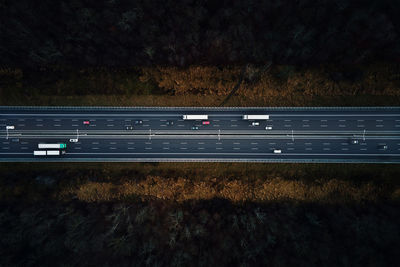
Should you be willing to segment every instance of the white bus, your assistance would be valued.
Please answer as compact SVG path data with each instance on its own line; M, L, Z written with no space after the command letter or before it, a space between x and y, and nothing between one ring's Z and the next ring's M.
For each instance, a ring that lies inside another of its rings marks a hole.
M183 115L183 120L208 120L208 115Z
M245 120L267 120L269 119L269 115L243 115L242 119Z

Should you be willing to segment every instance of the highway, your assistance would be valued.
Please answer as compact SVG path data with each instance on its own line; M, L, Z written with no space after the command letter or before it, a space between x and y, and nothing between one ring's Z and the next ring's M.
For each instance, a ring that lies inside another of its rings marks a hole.
M118 162L207 161L234 162L291 162L400 163L400 107L306 108L198 108L134 107L129 108L95 107L8 107L2 106L0 110L0 161L9 162L63 161L67 162L114 161ZM38 143L45 144L66 143L65 154L57 156L36 156L33 152L38 150ZM183 120L185 114L209 115L207 120ZM242 115L269 115L269 119L253 120L244 120ZM278 149L282 153L273 153Z

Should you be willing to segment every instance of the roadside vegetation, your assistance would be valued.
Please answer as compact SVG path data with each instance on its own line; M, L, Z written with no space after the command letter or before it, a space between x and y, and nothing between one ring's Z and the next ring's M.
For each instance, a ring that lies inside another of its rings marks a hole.
M400 244L400 183L398 179L399 165L349 164L308 164L168 163L123 163L111 164L101 163L41 164L25 163L7 164L1 163L0 168L0 241L1 261L2 265L44 266L62 263L67 266L79 265L126 266L133 265L160 266L208 266L212 265L225 266L281 265L312 266L330 265L341 266L364 266L370 264L377 266L392 266L397 264L397 249Z
M215 67L211 66L192 66L187 68L165 67L119 68L65 68L53 66L35 71L15 68L0 68L0 105L70 105L135 106L219 106L240 79L240 66ZM239 89L226 104L226 106L387 106L400 104L400 64L383 62L360 65L322 65L318 67L309 68L286 65L273 65L265 69L261 66L247 65L243 81Z
M146 201L156 199L180 203L216 199L223 199L237 204L249 202L260 203L289 200L299 202L327 204L396 201L400 200L400 182L398 178L400 167L396 165L364 164L262 164L220 163L177 163L172 165L168 163L117 163L113 164L97 163L35 164L29 163L9 164L4 162L0 167L2 175L0 179L0 201L6 202L21 201L32 203L49 200L66 202L76 200L89 203L124 201Z

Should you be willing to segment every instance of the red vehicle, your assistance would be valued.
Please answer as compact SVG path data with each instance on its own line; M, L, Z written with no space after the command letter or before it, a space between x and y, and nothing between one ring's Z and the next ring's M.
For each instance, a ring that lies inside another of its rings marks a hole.
M210 123L210 121L203 121L202 124L205 125L209 125Z
M83 121L84 126L85 125L89 125L91 123L88 121Z

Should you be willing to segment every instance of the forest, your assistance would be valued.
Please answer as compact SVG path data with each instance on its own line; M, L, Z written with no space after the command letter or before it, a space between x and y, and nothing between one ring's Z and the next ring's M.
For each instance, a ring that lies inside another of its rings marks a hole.
M252 63L262 65L269 61L275 64L315 65L325 63L351 64L376 60L400 61L399 36L400 14L400 2L392 0L371 0L367 1L347 0L332 1L328 0L237 0L233 1L193 0L104 0L38 1L22 0L18 1L2 0L0 4L0 38L0 63L8 66L31 67L55 65L94 66L135 66L170 65L182 67L190 65L218 65Z
M56 1L0 0L0 105L145 106L400 106L400 1L392 0L220 0L62 0ZM0 163L0 266L398 266L400 239L400 166L387 164L267 164L245 163L71 163L62 164Z

